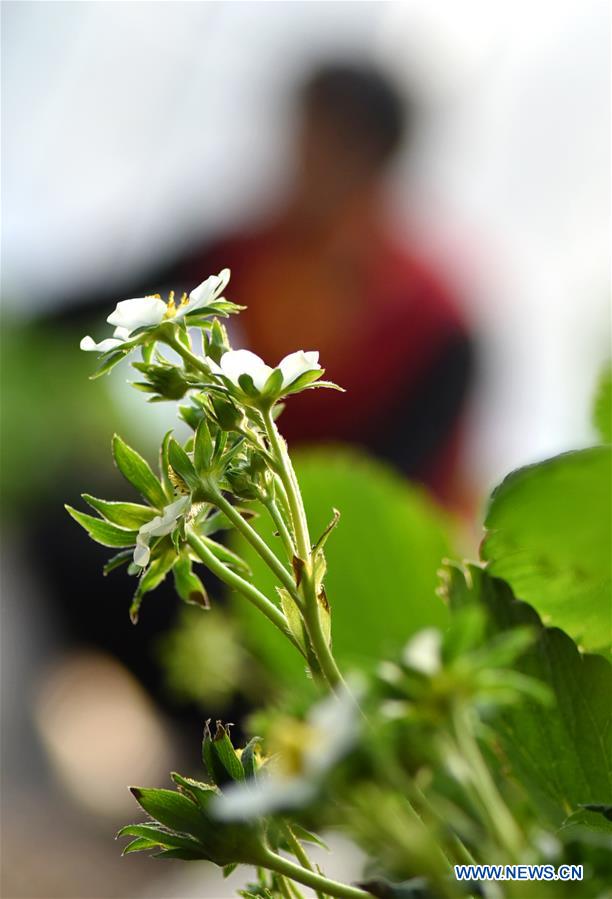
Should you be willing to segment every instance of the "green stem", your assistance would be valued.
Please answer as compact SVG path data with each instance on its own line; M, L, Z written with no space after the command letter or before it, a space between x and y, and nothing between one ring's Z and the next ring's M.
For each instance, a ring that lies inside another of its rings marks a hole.
M224 497L220 491L215 491L212 498L214 503L243 535L275 575L280 582L288 591L293 598L299 601L294 581L291 575L271 549L231 503Z
M314 872L314 868L304 848L294 833L289 823L286 820L283 824L289 850L296 858L302 867ZM325 894L319 890L315 890L317 899L326 899Z
M366 892L359 888L331 880L315 872L304 868L278 855L270 850L266 850L259 864L313 889L341 899L371 899L371 894Z
M253 585L246 581L235 572L225 566L193 531L187 531L187 541L204 564L223 582L240 593L266 616L293 644L304 657L306 657L298 642L292 635L288 629L286 620L281 610Z
M276 503L272 497L265 493L260 500L268 511L283 543L286 552L289 559L293 559L295 555L295 549L292 537L287 527L280 511Z
M178 353L183 359L186 362L196 369L210 377L211 372L207 364L186 347L177 339L173 336L164 336L163 341Z
M305 512L295 473L287 449L286 444L279 432L272 417L271 410L267 410L263 415L266 431L273 453L279 466L278 473L286 493L292 517L298 555L305 562L309 561L311 549L310 540Z
M477 797L484 816L487 820L492 831L498 838L502 847L508 852L511 858L519 859L523 851L523 841L520 831L507 807L492 778L471 728L468 709L456 707L453 713L453 721L456 739L461 753L469 764L471 768L473 790Z
M266 410L263 414L264 423L273 454L279 466L278 473L286 493L291 513L296 541L297 554L304 563L304 568L301 586L305 601L302 606L302 614L319 667L331 688L337 691L339 687L348 690L331 651L328 641L322 629L319 607L312 571L311 544L303 501L295 473L284 441L277 429L270 410Z

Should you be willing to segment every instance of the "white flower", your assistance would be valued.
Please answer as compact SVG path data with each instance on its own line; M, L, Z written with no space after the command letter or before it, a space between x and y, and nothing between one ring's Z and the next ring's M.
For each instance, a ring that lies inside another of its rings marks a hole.
M149 522L143 525L138 532L133 558L134 564L142 568L146 567L149 561L150 553L149 543L152 537L163 536L169 534L174 530L177 521L190 504L190 497L184 496L164 508L161 515L155 517Z
M177 306L174 300L174 292L171 292L168 304L159 295L142 297L119 301L115 310L107 319L108 323L115 326L113 337L104 339L98 344L89 335L83 338L80 343L81 350L105 353L119 347L131 338L135 331L142 328L153 328L158 326L165 320L179 320L188 314L211 305L218 299L229 281L230 272L227 268L218 274L211 276L190 292L189 299L185 293Z
M256 389L262 392L269 377L275 370L266 364L259 356L248 350L228 350L222 357L219 364L210 359L206 360L213 372L226 378L235 386L240 387L239 379L242 374L250 376ZM310 371L320 371L321 367L318 362L319 354L315 351L305 352L301 350L290 354L283 358L277 367L282 373L281 392L287 388L303 374Z
M188 301L184 305L180 305L177 309L175 317L179 318L187 314L208 306L220 297L228 283L230 278L230 270L226 268L222 270L219 274L210 276L197 287L190 292Z
M442 636L440 631L434 628L428 628L420 631L411 639L405 647L402 656L403 662L414 670L430 676L435 675L441 668L441 644Z
M279 725L278 740L279 754L257 774L257 779L235 783L223 788L223 793L214 800L213 811L217 818L224 820L248 819L265 815L274 811L302 805L314 797L324 776L350 748L356 739L359 727L358 713L353 697L347 693L340 697L332 696L312 707L305 721L290 720Z

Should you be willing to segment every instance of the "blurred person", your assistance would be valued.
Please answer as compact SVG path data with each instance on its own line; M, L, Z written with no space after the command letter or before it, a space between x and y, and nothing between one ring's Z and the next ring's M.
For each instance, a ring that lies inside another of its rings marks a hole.
M421 257L407 235L397 233L390 225L385 194L385 176L404 139L410 140L417 124L416 105L404 99L384 74L369 65L336 63L321 67L306 80L299 94L299 121L293 182L281 207L271 219L197 250L185 263L183 280L190 284L227 265L232 270L231 299L248 307L240 317L241 343L272 364L297 347L319 350L328 377L346 389L346 395L325 391L297 396L283 413L283 430L290 443L339 441L356 444L399 467L409 478L425 483L442 502L452 502L456 490L455 477L463 407L472 369L473 347L453 290L435 265Z

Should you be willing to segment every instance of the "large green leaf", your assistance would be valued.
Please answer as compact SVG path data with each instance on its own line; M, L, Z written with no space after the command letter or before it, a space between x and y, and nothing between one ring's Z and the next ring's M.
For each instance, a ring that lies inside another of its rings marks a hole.
M514 772L548 820L559 827L570 814L586 804L609 804L612 800L612 666L603 656L580 653L572 640L561 629L545 627L532 607L515 599L509 585L474 565L464 569L450 564L446 588L452 609L474 603L485 610L490 635L529 625L535 631L535 640L514 665L518 670L543 682L553 694L554 702L546 706L525 696L502 713L494 723L504 751Z
M485 522L486 532L481 551L491 573L508 581L516 596L532 604L547 623L563 628L584 648L590 650L608 650L612 639L611 589L612 447L596 447L561 455L550 460L520 469L509 475L493 493Z
M294 460L309 519L312 542L316 542L328 527L335 507L342 515L324 545L327 559L326 592L331 606L334 653L344 667L354 662L373 664L380 658L393 655L415 631L427 626L445 626L448 610L435 594L436 574L442 558L449 554L449 541L444 517L420 489L413 487L387 467L351 450L340 447L299 452ZM235 604L247 623L250 644L263 654L272 670L286 683L291 676L303 678L303 662L293 647L241 598L236 598ZM255 583L270 597L276 597L275 580L246 541L239 540L239 552L253 570ZM253 523L281 555L282 546L265 511Z

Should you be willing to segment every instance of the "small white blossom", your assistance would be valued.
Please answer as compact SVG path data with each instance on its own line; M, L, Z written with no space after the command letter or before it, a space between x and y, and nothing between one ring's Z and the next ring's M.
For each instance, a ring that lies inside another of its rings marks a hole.
M225 787L222 794L215 799L213 808L215 816L223 820L248 819L265 815L278 810L303 805L314 797L324 777L337 761L347 753L356 739L359 727L358 715L354 699L346 692L342 697L331 696L312 707L305 721L290 721L283 723L278 735L279 753L258 774L256 780L237 782Z
M427 628L417 633L408 643L405 647L402 656L404 663L413 669L429 676L436 674L441 668L441 644L442 636L439 630L432 628Z
M149 544L152 537L165 536L173 531L179 518L188 508L190 501L190 497L184 496L164 508L161 515L155 517L149 522L143 525L138 532L133 558L134 564L143 568L147 566L150 556Z
M243 375L250 376L256 389L262 392L269 377L275 369L269 366L257 355L249 350L228 350L222 357L219 364L210 359L206 359L213 372L226 378L236 387L240 387L239 378ZM281 390L285 390L305 372L314 371L320 371L321 367L318 362L319 354L315 351L305 352L301 350L290 354L283 358L277 367L282 372L282 381Z
M197 287L190 292L188 301L183 305L179 305L176 312L175 317L180 318L187 314L208 306L220 297L228 283L230 278L230 270L226 268L222 270L219 274L210 276Z
M107 322L115 327L113 337L107 338L97 343L88 335L80 341L80 348L85 351L95 351L99 353L105 353L117 348L132 338L135 331L142 328L155 328L166 320L181 320L186 315L209 306L219 299L230 278L230 271L226 268L217 275L210 276L191 292L188 298L186 293L177 305L174 301L173 291L167 304L159 295L141 297L120 301L113 312L107 317Z

